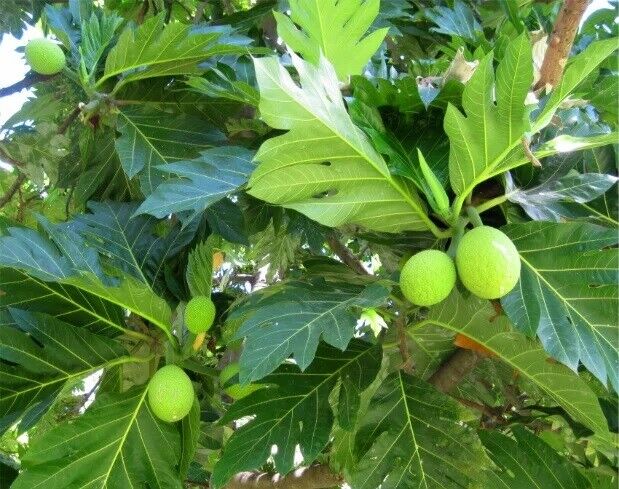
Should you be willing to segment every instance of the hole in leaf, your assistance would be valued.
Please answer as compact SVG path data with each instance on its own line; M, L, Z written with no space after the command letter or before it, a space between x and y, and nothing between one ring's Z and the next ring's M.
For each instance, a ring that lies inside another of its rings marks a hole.
M334 196L338 193L338 189L330 189L313 195L312 198L317 199L322 199L328 197Z

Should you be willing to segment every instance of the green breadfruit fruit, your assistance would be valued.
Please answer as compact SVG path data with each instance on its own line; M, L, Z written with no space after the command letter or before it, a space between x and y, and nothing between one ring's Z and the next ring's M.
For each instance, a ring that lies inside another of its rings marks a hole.
M209 330L214 321L216 312L214 303L211 301L210 297L204 296L198 296L191 299L186 305L184 316L185 323L189 331L195 334L203 333Z
M485 299L497 299L509 293L515 286L519 280L521 267L519 253L511 240L500 230L487 226L479 226L466 233L460 242L456 254L456 264L459 277L466 288L478 297Z
M25 57L32 70L39 74L48 75L52 75L62 71L66 63L66 59L63 51L58 45L49 39L40 38L29 41L25 48Z
M174 422L180 420L188 414L192 407L195 397L194 389L190 379L184 371L179 367L175 365L167 365L158 370L149 381L148 390L148 399L151 410L158 418L166 422Z
M425 250L411 257L405 264L401 271L400 278L400 287L404 295L411 303L421 306L429 306L442 301L449 295L456 283L456 270L452 259L444 252L437 250Z

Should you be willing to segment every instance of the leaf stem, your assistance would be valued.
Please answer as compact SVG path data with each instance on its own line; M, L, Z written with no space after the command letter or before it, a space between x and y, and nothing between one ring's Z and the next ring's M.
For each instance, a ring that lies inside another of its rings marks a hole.
M464 234L465 228L468 222L467 218L459 217L455 230L455 234L452 238L450 245L446 253L451 257L454 258L456 253L457 248L461 239Z
M141 340L141 341L150 342L152 338L147 335L144 334L137 331L132 330L123 328L124 332L127 336L131 336L133 338Z
M481 219L478 211L475 207L471 206L467 206L467 214L469 217L470 221L475 227L479 227L483 226L483 223Z
M475 207L476 211L480 214L494 207L502 204L507 201L511 194L505 194L486 201L479 205Z

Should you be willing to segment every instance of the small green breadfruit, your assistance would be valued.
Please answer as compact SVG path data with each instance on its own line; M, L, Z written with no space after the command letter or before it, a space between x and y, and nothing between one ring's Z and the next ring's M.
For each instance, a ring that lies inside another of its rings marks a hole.
M243 385L236 383L225 388L224 392L233 399L236 400L243 398L265 386L261 384L251 384ZM220 373L219 380L222 386L226 384L231 379L238 374L240 367L238 362L229 363Z
M195 334L203 333L209 330L214 321L216 312L214 303L211 301L210 297L204 296L198 296L193 298L187 303L184 314L185 323L189 331Z
M411 303L421 306L429 306L441 302L449 295L456 283L456 270L452 259L444 252L437 250L425 250L411 257L402 268L400 276L400 287L404 295Z
M466 288L478 297L485 299L497 299L509 293L515 286L519 280L521 267L519 253L509 237L499 230L488 226L481 226L473 229L465 234L459 244L456 253L456 264L459 277Z
M175 365L166 365L157 371L149 381L147 394L150 407L153 413L160 419L166 422L174 422L180 420L188 414L192 407L194 401L195 395L194 389L190 379L184 371L179 367Z
M52 75L58 73L64 68L66 61L65 55L60 47L51 40L43 38L30 40L25 48L25 57L32 70L43 75Z

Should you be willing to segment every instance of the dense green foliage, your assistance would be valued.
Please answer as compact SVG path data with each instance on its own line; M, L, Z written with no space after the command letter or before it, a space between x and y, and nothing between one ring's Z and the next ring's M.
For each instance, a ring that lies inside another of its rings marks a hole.
M0 89L0 97L31 85L27 102L0 129L0 486L15 489L223 488L241 472L291 474L279 487L322 487L347 483L352 489L465 488L609 489L617 485L619 350L617 154L618 84L616 1L583 19L558 83L540 83L540 67L549 60L548 41L563 1L405 0L3 0L0 36L17 35L35 23L60 51L50 55L31 44L24 53L33 71L18 85ZM299 466L312 466L305 476L293 470Z

